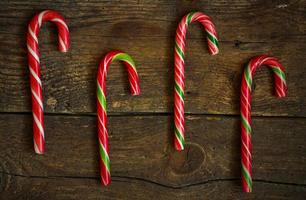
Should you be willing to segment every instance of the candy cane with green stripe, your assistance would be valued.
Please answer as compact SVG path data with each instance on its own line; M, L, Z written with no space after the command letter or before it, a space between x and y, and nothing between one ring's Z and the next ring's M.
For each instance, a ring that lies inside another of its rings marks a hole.
M110 168L109 147L107 125L107 119L106 98L106 80L108 69L112 61L122 61L124 64L128 73L128 77L130 86L130 91L132 95L139 95L140 93L139 77L138 76L134 61L129 55L121 51L110 51L104 58L100 63L97 76L97 118L98 116L97 124L98 128L99 150L100 174L101 178L101 182L105 185L109 185L111 180L110 177Z
M254 75L257 69L262 66L265 65L269 66L272 70L274 75L274 81L275 93L277 97L282 97L286 96L287 89L285 73L284 67L281 64L276 58L270 57L266 55L261 55L251 59L245 69L244 73L242 77L241 90L240 107L241 105L241 151L242 173L242 184L244 192L252 192L252 148L251 135L252 131L251 126L251 102L252 84Z
M175 65L174 74L175 80L174 95L174 121L175 125L174 136L174 145L176 150L180 151L184 149L185 139L184 109L184 88L185 84L184 81L185 77L184 72L184 60L185 50L186 32L189 24L196 21L200 22L203 26L207 34L208 49L210 54L213 55L217 54L219 51L219 47L216 30L214 25L211 20L208 16L200 12L191 12L182 18L177 28L176 33L175 44L174 59Z

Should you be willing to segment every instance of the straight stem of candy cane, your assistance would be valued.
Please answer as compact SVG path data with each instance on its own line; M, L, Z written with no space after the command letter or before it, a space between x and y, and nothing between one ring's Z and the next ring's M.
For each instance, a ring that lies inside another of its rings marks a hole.
M139 79L135 65L133 59L127 54L121 51L110 51L104 58L101 62L98 70L97 81L97 119L98 117L97 124L98 128L99 150L99 156L100 170L101 182L105 185L109 185L111 181L110 174L110 168L109 147L107 125L107 119L106 98L106 80L108 69L112 61L122 61L125 65L126 69L128 73L128 77L130 86L130 91L132 95L140 95L140 88Z
M33 134L34 146L35 152L39 154L43 154L45 150L44 122L43 109L43 104L42 85L40 77L40 61L39 57L40 55L38 45L38 35L41 27L43 23L49 21L55 23L57 27L58 31L58 49L62 52L67 52L70 46L69 31L64 19L60 14L55 11L50 10L46 10L34 16L30 22L28 28L27 38L28 60L28 65L30 73L30 80L32 99L33 126Z
M241 108L241 152L242 174L242 184L244 192L252 192L252 148L251 135L252 131L251 126L251 98L253 77L257 69L262 66L265 65L269 66L272 70L274 75L274 81L275 93L277 97L285 97L287 89L285 73L284 67L281 64L276 58L270 57L266 55L261 55L251 59L245 69L242 77L241 90L241 96L240 100Z
M208 49L210 54L213 55L217 54L219 51L219 46L218 39L215 27L210 17L200 12L191 12L182 18L177 28L176 33L175 41L174 62L175 63L174 70L175 87L174 88L174 122L175 126L174 135L174 145L176 150L180 151L184 149L185 141L185 134L184 111L184 89L185 85L184 80L185 79L184 70L185 66L184 65L186 34L187 29L190 23L198 21L202 24L207 34Z

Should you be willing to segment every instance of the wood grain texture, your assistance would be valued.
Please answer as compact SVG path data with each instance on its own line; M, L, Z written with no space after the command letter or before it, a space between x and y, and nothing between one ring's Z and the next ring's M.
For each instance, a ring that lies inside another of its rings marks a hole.
M306 199L306 134L306 67L306 0L253 1L249 0L217 1L173 0L152 0L50 1L27 1L13 0L0 2L0 196L0 200L21 199L164 199L186 199L190 200L207 199L260 199L295 200ZM58 10L67 19L71 34L71 49L66 55L57 51L57 33L54 25L48 23L44 25L39 36L42 68L42 77L46 115L46 155L40 156L34 153L32 141L32 121L30 100L29 73L27 65L26 36L28 22L34 14L45 9ZM244 66L250 58L263 53L278 57L285 67L288 80L288 97L279 100L272 95L272 76L267 68L260 69L255 75L252 111L254 117L253 132L254 180L254 191L251 195L242 193L240 182L240 150L239 105L240 81ZM201 11L212 17L220 37L221 53L216 56L208 55L204 33L199 24L190 25L187 36L186 67L186 134L187 148L183 153L175 152L172 146L173 122L172 114L173 100L173 50L176 27L182 16L191 11ZM120 63L113 63L110 68L107 83L107 104L110 115L109 124L111 155L112 184L108 187L101 187L99 180L95 108L96 74L99 62L103 55L113 49L120 49L127 52L135 59L140 78L142 94L136 98L129 95L127 75Z
M240 162L239 119L232 117L221 117L189 116L186 123L187 127L187 150L180 153L174 150L171 143L172 131L172 119L167 116L114 116L109 119L110 146L111 166L112 175L123 177L133 177L147 180L172 187L178 187L218 179L240 179ZM95 122L95 117L57 116L46 116L46 152L43 156L35 155L32 148L31 121L31 115L19 115L9 114L0 116L0 124L2 128L0 133L0 156L2 172L16 174L24 176L71 177L93 177L98 178L98 147ZM304 142L306 137L304 133L306 126L306 120L267 118L268 119L254 119L254 135L253 139L254 149L254 179L291 184L306 184L306 159Z
M253 200L257 199L274 200L286 200L290 199L295 200L304 200L306 193L306 187L287 185L282 185L271 183L255 182L254 185L257 190L249 194L241 193L241 189L238 181L215 181L187 186L179 189L167 187L153 183L135 179L123 178L118 177L114 178L112 184L108 187L102 187L96 183L99 179L82 178L55 178L25 177L5 175L6 180L8 185L0 195L0 199L12 200L29 199L33 200L48 199L57 199L61 200L78 199L102 199L106 200L129 199L161 199L165 200L178 199L188 200L193 199L205 199L228 200Z
M253 56L266 53L279 57L287 71L289 94L285 99L277 99L272 96L272 86L271 75L266 68L261 70L256 74L253 108L253 115L284 116L306 116L306 86L302 83L306 76L306 69L304 65L306 58L302 52L306 52L306 7L305 1L296 1L272 2L234 1L229 4L225 1L202 2L194 1L134 1L123 1L87 3L78 2L54 3L49 1L42 3L1 3L0 36L1 67L0 72L0 112L30 112L30 105L25 36L27 24L33 14L43 7L59 10L67 19L71 31L72 49L67 55L56 51L56 32L53 26L45 25L39 37L42 56L42 75L46 113L95 113L95 78L99 61L105 53L112 49L121 49L133 56L136 61L141 81L142 95L135 98L128 95L126 71L117 62L112 65L108 79L108 108L110 112L172 112L173 96L173 57L174 35L177 23L184 14L195 9L204 12L213 17L221 39L221 53L216 56L209 56L206 49L205 37L199 25L192 25L188 33L186 60L186 112L191 113L220 114L238 114L240 83L243 66Z

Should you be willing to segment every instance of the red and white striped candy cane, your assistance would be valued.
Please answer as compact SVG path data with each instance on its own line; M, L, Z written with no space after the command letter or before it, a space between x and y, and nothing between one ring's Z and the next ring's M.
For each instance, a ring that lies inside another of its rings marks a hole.
M100 174L101 178L101 182L105 185L109 185L111 180L110 175L110 169L109 146L108 139L107 122L106 96L106 80L108 69L112 61L122 61L125 65L126 69L128 73L128 77L130 85L130 91L132 95L140 95L140 88L139 79L134 61L129 55L121 51L110 51L104 58L101 62L98 70L97 81L97 118L98 116L97 124L98 128L99 150Z
M252 192L252 154L251 132L252 132L251 125L251 97L253 77L257 69L263 65L267 65L272 69L274 76L274 81L275 93L277 97L285 97L287 89L285 73L284 67L281 64L276 58L265 55L261 55L251 59L245 69L244 73L242 77L241 88L241 95L240 99L241 109L241 151L242 173L242 184L244 192Z
M59 51L63 52L67 52L70 46L69 31L64 19L60 14L55 11L50 10L46 10L34 16L30 22L28 27L27 40L28 58L28 62L30 74L30 79L32 99L33 126L34 148L36 153L43 154L45 149L44 124L43 107L43 103L42 86L40 76L40 61L39 57L40 55L38 45L38 35L41 27L44 22L50 21L56 24L58 31L58 47Z
M203 25L207 35L208 49L210 54L214 55L219 52L219 47L216 30L214 25L211 20L210 17L200 12L191 12L182 18L177 28L176 33L175 43L174 60L175 64L174 75L175 82L174 93L174 121L175 125L174 136L174 141L175 149L179 151L184 150L185 140L185 135L184 112L184 85L185 87L184 78L185 80L184 71L184 58L185 50L186 32L189 24L193 22L198 21Z

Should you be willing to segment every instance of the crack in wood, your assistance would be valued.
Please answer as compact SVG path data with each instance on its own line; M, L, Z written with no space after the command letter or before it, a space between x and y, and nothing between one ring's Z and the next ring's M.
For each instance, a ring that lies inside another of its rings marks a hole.
M6 181L5 176L7 174L0 172L0 192L4 191L6 185ZM1 169L1 164L0 167Z
M113 175L112 177L112 181L116 182L126 182L130 183L132 181L138 181L156 185L167 188L174 189L181 189L198 186L212 183L217 182L235 182L240 181L240 178L227 178L209 179L207 180L194 183L184 184L180 186L176 186L163 184L158 182L142 178L136 177L117 175ZM34 176L30 175L30 176L18 174L9 173L5 172L0 172L2 178L4 175L8 176L12 176L25 178L52 179L84 179L99 180L99 177L88 177L66 176ZM258 179L253 179L253 182L281 185L287 185L301 187L306 187L306 184L292 183L285 182L273 181ZM0 182L1 184L1 179Z

